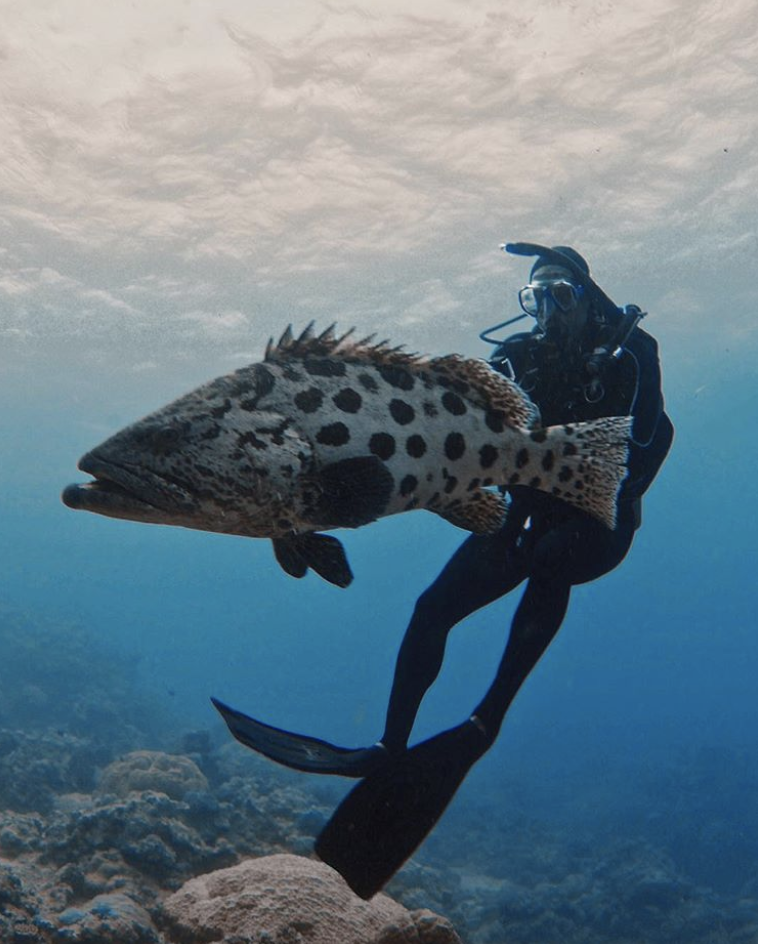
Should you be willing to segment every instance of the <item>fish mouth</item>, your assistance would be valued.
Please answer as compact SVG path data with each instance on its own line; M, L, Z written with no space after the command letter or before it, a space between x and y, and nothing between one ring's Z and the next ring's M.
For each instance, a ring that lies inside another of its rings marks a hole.
M92 476L93 481L68 485L62 492L61 500L67 507L77 510L84 510L111 517L154 523L169 523L179 514L185 516L192 511L194 503L188 490L182 484L167 479L145 469L118 464L104 458L95 452L86 454L78 463L78 468Z

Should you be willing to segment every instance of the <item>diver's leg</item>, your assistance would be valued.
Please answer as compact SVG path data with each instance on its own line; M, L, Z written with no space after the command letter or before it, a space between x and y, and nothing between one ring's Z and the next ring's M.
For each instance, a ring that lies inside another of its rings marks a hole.
M338 870L357 893L366 899L378 891L430 832L474 764L493 743L507 711L521 685L556 634L565 615L572 585L594 579L617 565L628 550L634 525L622 517L616 532L594 529L575 519L532 538L528 550L529 583L515 615L506 649L493 683L471 719L401 753L366 777L342 802L316 841L316 853L327 863Z
M619 510L619 521L615 530L611 530L593 519L571 517L536 540L530 556L528 584L513 619L510 636L494 681L474 713L490 744L494 742L506 713L521 686L558 632L567 611L571 587L594 580L616 567L628 552L634 533L634 524L632 512L626 506Z
M557 633L565 616L569 601L571 585L564 580L546 582L531 577L513 619L509 639L495 678L483 699L474 711L473 716L490 745L495 740L506 713L519 689Z
M452 627L473 612L507 594L525 578L526 573L515 545L514 529L507 529L494 536L471 536L461 545L435 581L419 598L399 651L387 714L385 730L380 742L393 754L405 749L419 706L425 693L437 677L443 660L447 636Z

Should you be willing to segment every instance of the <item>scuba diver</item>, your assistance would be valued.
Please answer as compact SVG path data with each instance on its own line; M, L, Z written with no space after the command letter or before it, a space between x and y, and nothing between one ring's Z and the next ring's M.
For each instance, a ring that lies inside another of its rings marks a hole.
M519 689L557 633L566 614L572 587L598 578L614 569L625 557L641 521L641 499L663 463L673 440L673 425L664 411L657 342L638 325L644 313L632 304L620 310L593 280L586 260L571 247L516 243L502 247L519 256L536 256L527 285L518 294L523 314L483 332L481 338L497 345L490 365L519 384L539 408L544 426L622 415L633 416L627 475L617 498L617 523L614 530L558 498L519 485L506 488L510 501L506 523L496 535L469 535L429 588L419 597L399 651L382 740L371 747L351 750L265 725L213 699L235 738L277 762L300 770L362 778L337 809L315 844L318 856L341 873L353 890L366 899L378 891L430 832L471 767L495 741L506 714ZM492 684L467 721L409 749L407 745L421 701L441 669L447 637L453 627L474 612L506 595L525 581L526 586L513 618L506 647ZM493 342L491 334L526 316L534 319L534 329Z

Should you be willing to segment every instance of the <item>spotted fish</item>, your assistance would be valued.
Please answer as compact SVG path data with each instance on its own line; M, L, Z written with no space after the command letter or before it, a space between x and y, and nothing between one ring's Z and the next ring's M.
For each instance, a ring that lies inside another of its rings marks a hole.
M518 386L480 360L451 355L426 359L372 338L354 340L352 331L338 338L333 326L317 336L311 324L296 338L289 327L277 343L269 341L264 360L213 380L112 436L80 459L79 469L94 476L93 482L68 486L61 497L67 506L118 518L271 539L278 562L288 574L301 578L310 568L335 585L347 586L353 578L341 542L321 530L359 527L384 516L417 509L429 510L458 526L479 534L491 534L503 526L508 503L493 486L523 485L555 495L615 527L615 498L625 475L631 418L619 417L540 429L538 409Z

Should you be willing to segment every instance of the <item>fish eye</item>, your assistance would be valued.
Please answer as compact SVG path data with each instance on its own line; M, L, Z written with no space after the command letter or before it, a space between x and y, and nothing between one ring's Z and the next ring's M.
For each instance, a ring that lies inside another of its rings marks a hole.
M188 422L174 422L168 424L156 425L146 431L146 438L152 451L157 454L167 454L175 450L185 438L192 425Z

